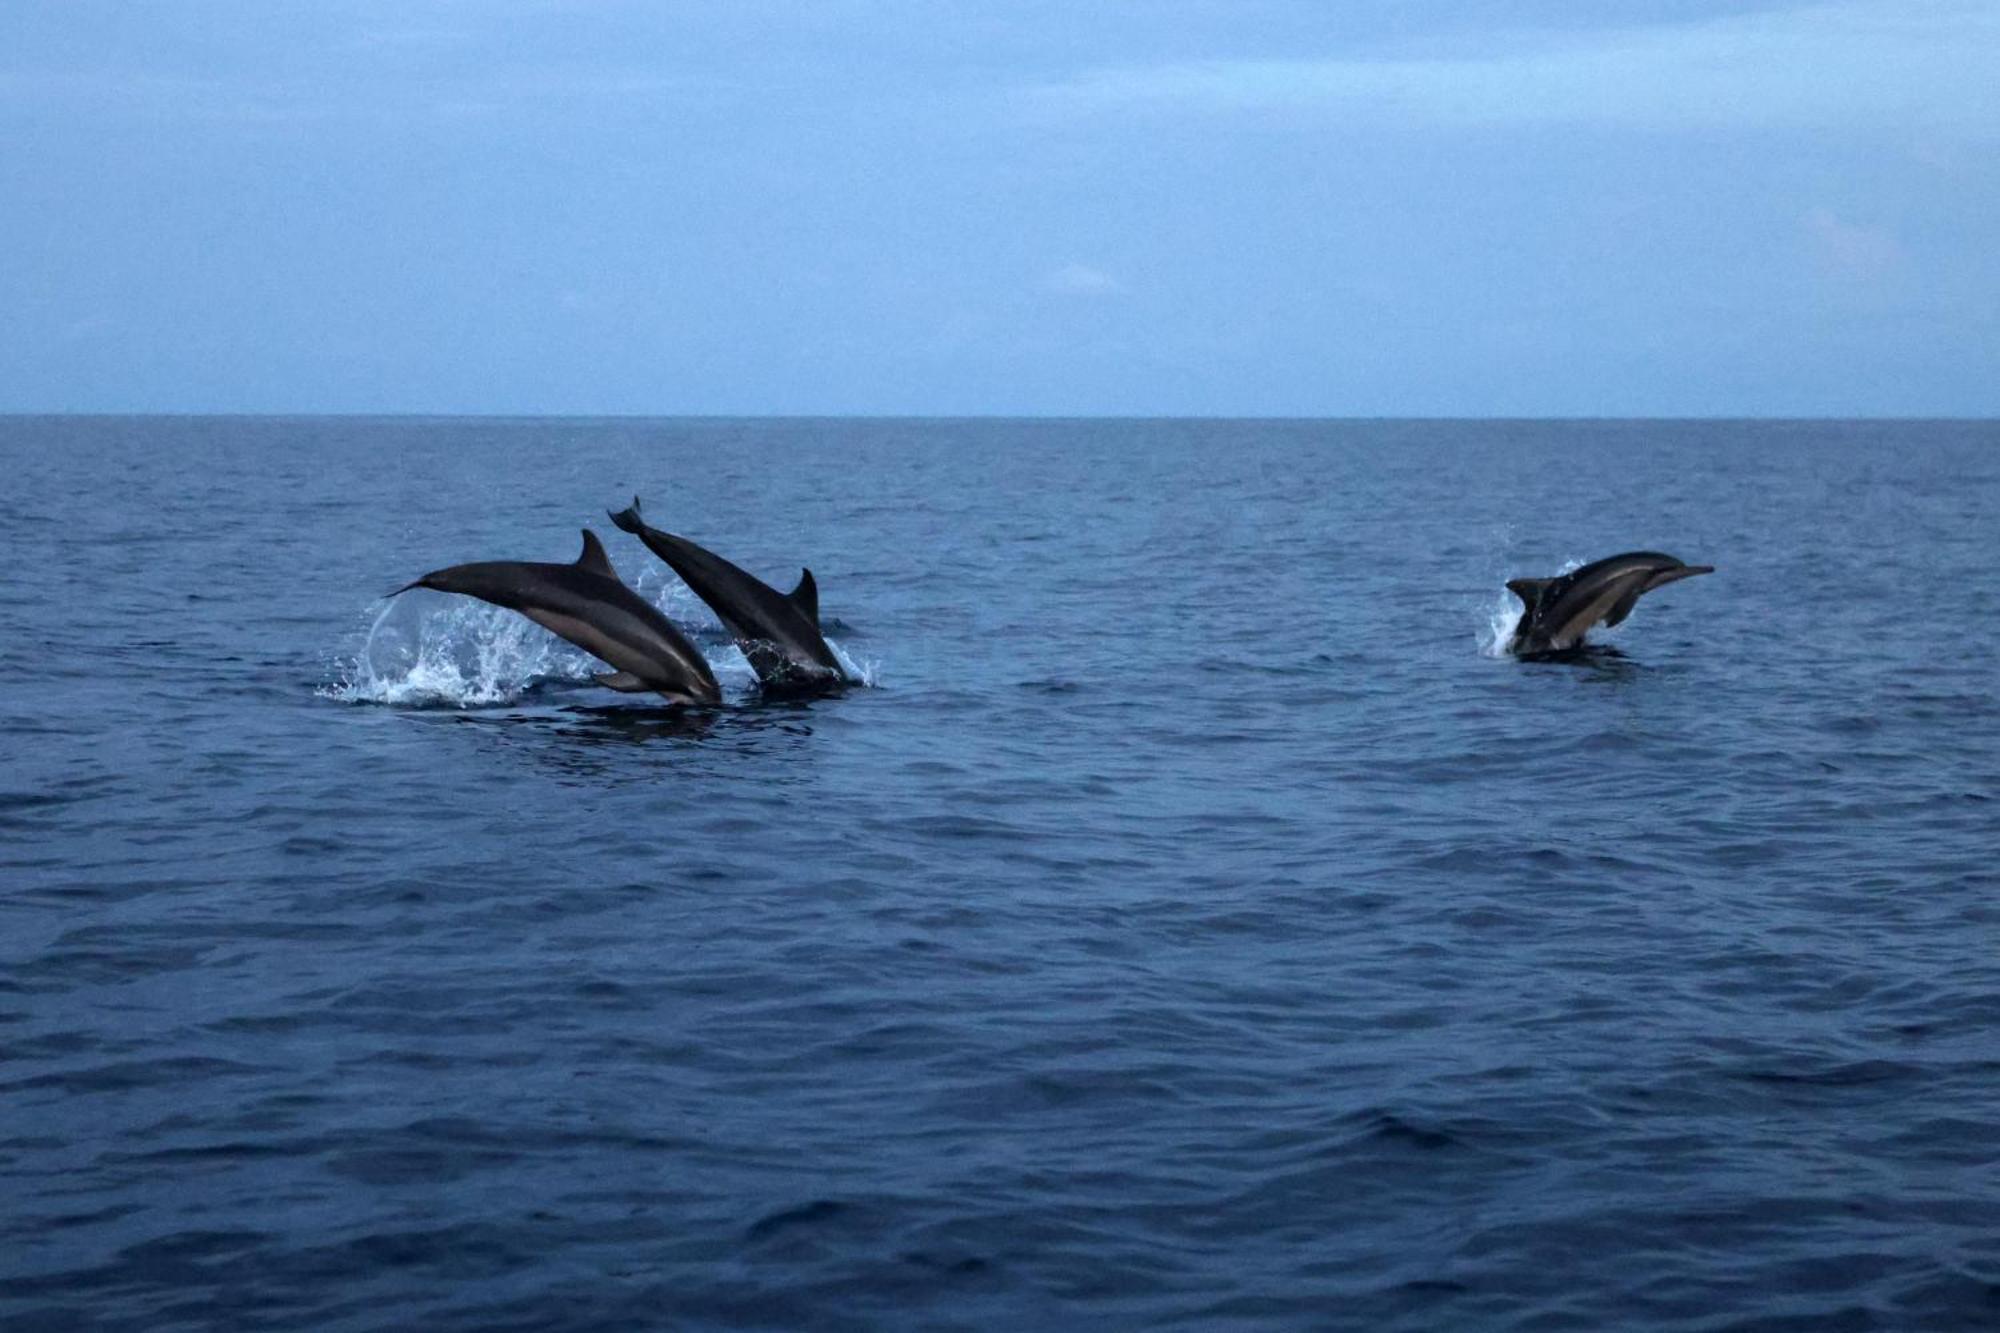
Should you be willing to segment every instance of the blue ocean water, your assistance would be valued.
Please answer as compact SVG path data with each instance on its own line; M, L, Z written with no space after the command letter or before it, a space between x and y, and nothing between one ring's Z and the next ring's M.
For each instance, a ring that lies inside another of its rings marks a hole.
M2000 426L1990 423L0 419L0 612L0 1325L10 1329L1154 1328L1943 1329L2000 1325L2000 575ZM394 585L464 559L570 560L589 523L627 578L700 635L732 698L721 712L682 715L588 685L590 661L503 611ZM638 492L651 517L786 587L810 564L832 638L871 683L834 698L766 705L698 602L601 515ZM1521 663L1494 651L1512 608L1503 581L1641 547L1719 568L1654 594L1584 662Z

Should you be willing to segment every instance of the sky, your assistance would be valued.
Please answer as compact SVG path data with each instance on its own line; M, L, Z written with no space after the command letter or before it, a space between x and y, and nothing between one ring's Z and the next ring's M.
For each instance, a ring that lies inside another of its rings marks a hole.
M1832 3L1611 0L705 0L10 0L0 7L0 412L1390 416L2000 416L2000 5L1988 0L1836 0Z

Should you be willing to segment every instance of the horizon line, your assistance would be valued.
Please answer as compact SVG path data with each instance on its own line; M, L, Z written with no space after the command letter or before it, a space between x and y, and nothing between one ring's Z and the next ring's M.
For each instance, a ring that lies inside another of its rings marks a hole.
M1586 413L1518 414L1443 414L1021 413L987 412L958 413L668 412L569 412L288 410L284 411L190 410L157 411L0 409L0 419L363 420L449 421L895 421L1320 422L1381 423L1562 422L1587 423L1700 422L1830 423L1835 422L1928 422L1973 424L2000 423L2000 415L1872 413L1852 414L1722 413L1608 414Z

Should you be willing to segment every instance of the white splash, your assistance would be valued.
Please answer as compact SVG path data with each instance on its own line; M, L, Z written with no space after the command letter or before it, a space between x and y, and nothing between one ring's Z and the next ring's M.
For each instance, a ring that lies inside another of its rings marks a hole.
M873 659L862 661L853 657L837 642L829 638L826 642L845 672L865 688L877 688L880 663Z
M594 670L602 670L595 660L522 617L472 599L432 594L418 590L389 601L377 616L357 656L340 664L340 677L319 691L323 696L345 702L416 706L478 707L515 702L535 683L549 679L587 681Z
M1480 650L1482 655L1491 658L1507 656L1506 649L1526 608L1514 594L1503 587L1498 597L1488 608L1487 622L1480 635Z

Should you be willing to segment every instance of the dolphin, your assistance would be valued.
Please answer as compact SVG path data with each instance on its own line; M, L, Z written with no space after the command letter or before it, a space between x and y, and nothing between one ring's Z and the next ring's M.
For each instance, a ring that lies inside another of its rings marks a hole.
M651 551L670 566L697 596L710 606L747 659L765 691L789 693L812 692L847 684L850 679L820 631L816 584L810 569L803 569L799 584L788 594L780 592L724 558L684 538L647 525L640 516L641 502L636 495L630 508L608 516L618 528L639 537Z
M1640 595L1688 577L1713 572L1714 566L1691 565L1659 552L1630 552L1601 559L1558 577L1514 579L1505 585L1521 599L1525 607L1507 649L1523 656L1568 650L1581 644L1587 631L1600 621L1613 628L1627 618Z
M596 534L585 528L581 556L571 564L500 561L469 563L432 571L389 595L419 587L467 595L517 612L615 668L593 678L600 684L625 693L657 692L673 703L713 705L721 701L720 686L702 654L663 614L621 582Z

